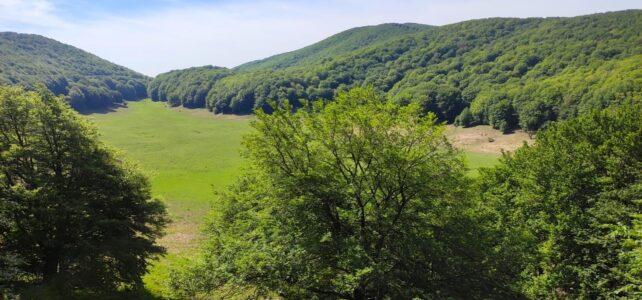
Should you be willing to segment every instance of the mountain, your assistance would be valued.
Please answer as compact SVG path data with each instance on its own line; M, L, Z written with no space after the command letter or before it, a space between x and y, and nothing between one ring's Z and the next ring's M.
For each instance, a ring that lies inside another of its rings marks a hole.
M146 97L146 89L147 77L121 66L112 63L82 50L39 35L14 33L10 32L0 32L0 84L18 84L32 88L39 84L45 84L53 93L66 95L73 107L80 109L104 107L123 100L134 100Z
M257 108L267 108L266 100L332 99L336 92L355 86L372 86L401 104L417 102L427 111L433 112L442 120L467 126L482 123L507 131L520 127L530 131L543 127L550 121L569 118L588 111L624 102L642 101L642 10L630 10L567 18L497 18L467 21L438 27L412 24L389 24L351 29L303 49L243 65L214 76L200 76L199 87L206 80L209 91L200 90L198 102L216 113L248 113ZM189 84L160 75L147 88L153 100L165 101L173 97L172 105L181 105L183 100L180 95L191 94ZM203 71L197 68L173 72L191 73Z
M231 70L226 68L207 66L176 70L160 74L148 84L148 95L155 100L166 101L175 106L180 105L188 107L205 107L207 96L215 82L229 75L255 71L284 69L290 67L312 65L322 63L340 55L346 54L367 46L395 39L402 35L412 34L433 27L427 25L409 23L405 24L383 24L375 26L368 26L355 28L339 33L307 47L294 51L276 55L265 59L246 63ZM247 113L252 109L238 110L238 113Z
M294 66L317 63L323 60L342 55L375 44L385 42L403 35L412 34L433 27L428 25L410 23L402 24L396 24L384 24L373 26L360 27L351 29L332 36L319 42L295 51L280 54L261 60L250 62L239 66L234 69L245 71L261 69L281 69Z

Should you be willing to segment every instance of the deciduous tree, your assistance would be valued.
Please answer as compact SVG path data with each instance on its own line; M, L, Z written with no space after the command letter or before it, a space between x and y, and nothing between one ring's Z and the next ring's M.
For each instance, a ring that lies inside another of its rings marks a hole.
M116 158L113 152L98 141L96 131L74 112L70 108L62 97L57 97L47 91L28 92L16 87L0 87L0 221L0 256L9 257L18 253L21 259L20 270L23 274L20 279L29 283L61 284L67 291L74 288L107 290L119 287L140 285L149 260L164 251L155 242L166 222L165 209L159 201L151 199L149 185L145 177L129 165Z
M423 117L418 103L400 106L377 95L372 89L356 89L342 93L331 103L316 102L294 111L289 104L277 105L270 116L258 110L253 132L245 140L246 154L252 167L228 192L223 193L206 230L208 240L202 256L191 269L174 275L174 286L191 296L199 292L215 290L254 290L260 295L277 295L294 298L394 299L502 296L504 279L489 257L487 237L480 231L469 192L469 182L461 156L449 144L443 135L444 127L436 124L434 113Z

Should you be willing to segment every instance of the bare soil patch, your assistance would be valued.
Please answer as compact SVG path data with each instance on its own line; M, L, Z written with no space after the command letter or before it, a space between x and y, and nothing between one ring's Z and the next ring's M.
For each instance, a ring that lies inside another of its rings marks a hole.
M451 125L447 125L446 134L451 143L456 147L462 150L469 152L496 154L501 154L502 150L507 151L514 151L525 143L532 144L534 139L529 138L528 134L523 131L519 130L512 133L506 134L487 125L482 125L468 128L458 127Z

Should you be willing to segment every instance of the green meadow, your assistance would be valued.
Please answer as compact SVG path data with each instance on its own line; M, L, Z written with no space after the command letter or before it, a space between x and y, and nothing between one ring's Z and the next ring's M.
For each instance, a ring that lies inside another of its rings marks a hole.
M122 108L117 111L103 114L93 114L88 117L95 123L104 142L117 149L127 159L137 164L150 179L154 195L164 200L176 224L181 221L190 222L195 221L195 215L202 216L209 207L209 203L214 197L214 191L230 184L239 171L241 164L241 158L239 153L241 137L249 128L248 119L220 119L213 116L192 114L186 111L179 111L167 108L165 104L146 100L138 102L129 102L127 108Z
M249 118L239 117L218 117L200 110L171 109L164 103L146 100L128 103L127 107L118 109L113 112L91 114L87 117L96 125L102 140L107 144L117 149L124 158L137 164L150 179L154 196L163 200L173 221L167 230L167 235L160 241L168 250L168 255L152 267L144 280L148 288L154 294L163 294L166 290L162 283L168 275L168 266L181 261L181 257L192 252L198 244L198 235L199 229L215 197L215 191L223 189L232 182L241 169L242 163L240 142L243 134L249 130ZM465 155L473 176L477 174L477 168L491 166L497 162L498 155L466 151Z
M191 252L198 243L199 227L209 210L211 201L215 198L215 191L224 188L231 183L240 170L242 164L239 152L241 137L249 128L248 118L218 118L211 114L202 113L198 114L182 110L170 109L163 103L146 100L137 102L129 102L127 108L120 108L113 112L89 115L88 118L96 125L102 140L107 144L119 150L122 156L136 164L150 179L153 195L163 200L167 207L172 220L161 243L168 248L168 255L158 263L153 266L145 280L148 289L157 294L162 294L164 289L162 283L167 275L167 265L178 262L182 254Z
M485 168L494 166L498 161L501 155L497 154L484 153L472 152L464 152L464 155L469 168L470 169L469 174L473 176L478 176L480 168Z

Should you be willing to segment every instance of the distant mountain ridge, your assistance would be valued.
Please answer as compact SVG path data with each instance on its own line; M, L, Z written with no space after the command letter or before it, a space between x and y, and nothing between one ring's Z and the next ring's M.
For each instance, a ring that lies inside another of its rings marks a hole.
M529 130L536 130L551 121L569 118L590 110L632 101L642 101L642 10L629 10L567 18L496 18L467 21L443 26L430 26L415 24L389 24L351 29L299 50L248 63L212 77L200 76L199 92L189 89L187 84L161 73L148 86L148 94L156 101L170 101L172 105L182 105L183 95L200 95L196 101L216 113L248 113L257 108L265 108L268 100L330 99L339 91L355 86L372 86L400 104L417 102L427 111L433 112L442 120L464 125L489 124L504 131L519 127ZM200 73L202 69L173 70L174 77L179 73ZM191 78L197 74L183 74L180 78Z
M45 84L53 93L66 95L72 106L79 109L104 107L123 100L133 100L146 98L146 85L149 78L141 74L115 64L82 50L39 35L8 32L0 32L0 84L17 84L29 87L34 87L39 84Z

